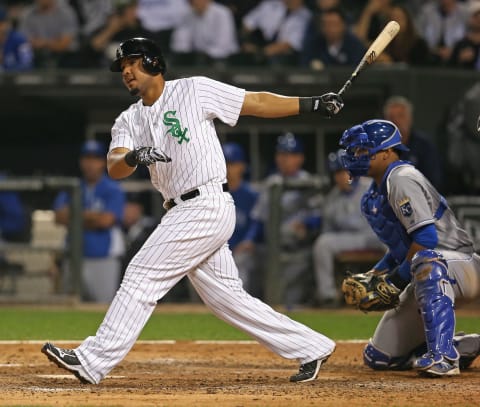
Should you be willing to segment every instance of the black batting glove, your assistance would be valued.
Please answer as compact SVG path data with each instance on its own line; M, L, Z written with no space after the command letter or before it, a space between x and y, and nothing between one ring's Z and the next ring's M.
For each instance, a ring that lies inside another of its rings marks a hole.
M315 111L322 111L323 115L329 118L339 113L343 107L344 103L341 97L335 93L331 92L320 96L320 100L321 102Z
M139 164L142 164L148 166L156 162L170 162L171 158L169 157L158 148L154 147L141 147L127 153L125 156L125 162L131 167L135 167Z
M316 113L317 112L321 113L325 117L330 118L340 112L344 105L344 103L340 95L332 92L320 96L308 97L300 97L300 114L310 112Z

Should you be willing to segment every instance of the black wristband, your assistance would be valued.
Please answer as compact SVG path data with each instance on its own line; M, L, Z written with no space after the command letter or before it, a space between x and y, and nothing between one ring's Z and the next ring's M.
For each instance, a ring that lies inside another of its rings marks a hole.
M299 100L299 112L300 114L307 113L316 112L320 107L323 104L320 96L315 96L311 97L300 97Z
M135 167L139 164L138 163L136 159L136 153L134 150L129 152L125 155L124 159L127 165L131 167Z
M313 100L313 98L311 97L300 97L299 100L299 113L301 114L308 113L312 112Z

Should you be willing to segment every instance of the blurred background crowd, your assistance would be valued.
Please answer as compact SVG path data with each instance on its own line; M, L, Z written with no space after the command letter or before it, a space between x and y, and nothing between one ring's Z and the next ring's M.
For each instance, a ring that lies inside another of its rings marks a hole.
M179 67L200 68L196 74L209 74L211 70L230 72L245 68L259 72L322 72L357 65L371 42L390 19L399 22L401 30L375 64L379 68L427 69L427 76L446 69L461 75L480 71L480 0L82 0L0 0L0 78L37 72L48 78L50 73L106 72L120 42L132 37L150 37L159 43L165 55L169 71ZM359 211L359 199L369 182L363 179L351 180L339 164L338 129L324 149L314 149L311 136L327 122L305 123L300 135L295 129L269 130L265 141L251 147L258 131L226 137L222 135L230 188L237 205L237 227L230 243L245 287L253 294L264 299L273 283L280 284L281 302L290 307L304 304L329 308L342 305L338 290L339 267L373 264L383 254L383 246L371 235ZM0 111L5 152L0 170L8 176L50 174L79 177L82 199L83 260L81 298L85 301L108 303L118 287L126 264L160 219L158 202L152 201L148 188L133 189L109 179L105 172L105 153L108 146L108 127L98 137L86 136L85 125L103 106L92 104L93 98L75 102L75 93L59 93L58 88L29 91L28 96L17 90L8 110ZM443 194L480 196L480 142L475 123L480 110L480 82L473 80L459 100L448 100L448 112L438 111L440 127L437 135L419 128L417 110L426 111L433 100L450 97L438 87L438 94L416 95L415 101L407 97L414 79L404 91L394 95L383 89L377 115L396 123L410 152L404 158L412 161ZM46 213L34 214L36 209L49 210L51 224L64 228L67 247L71 218L71 190L37 195L0 190L0 294L16 292L15 286L5 287L3 279L26 274L25 265L11 259L7 243L31 244L32 219L46 219ZM48 278L52 280L55 294L73 290L67 249L48 260ZM353 106L355 101L348 101L344 121L353 124L373 117L360 117L363 106ZM191 300L195 297L187 283L176 288L165 300ZM282 186L276 203L280 210L272 219L272 192L276 184ZM480 234L480 216L469 225ZM139 169L133 179L146 180L146 173ZM273 264L278 269L274 278L266 276ZM87 88L85 92L97 96L97 89ZM10 83L2 81L3 89L10 91ZM325 177L318 182L318 168ZM115 107L112 118L122 110ZM268 239L278 237L274 246Z
M445 66L475 70L480 69L479 51L480 43L480 3L475 0L402 0L243 0L2 0L0 4L0 66L5 70L20 70L42 68L97 68L106 66L111 59L119 42L134 36L147 36L159 42L168 59L177 64L208 63L236 66L292 65L321 69L325 67L357 64L368 46L388 21L394 19L400 23L401 31L382 56L380 62L385 64L400 63L412 66Z

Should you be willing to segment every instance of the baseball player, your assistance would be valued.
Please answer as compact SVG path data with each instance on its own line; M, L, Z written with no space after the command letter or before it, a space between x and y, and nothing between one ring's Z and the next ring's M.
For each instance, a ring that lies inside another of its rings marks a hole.
M351 178L349 172L344 168L342 159L344 149L328 154L328 168L334 179L334 186L329 190L321 207L321 232L315 241L313 247L314 274L315 273L318 306L325 308L334 308L341 305L337 297L338 293L335 281L334 259L336 254L346 250L377 249L382 249L383 245L369 227L361 212L360 205L361 198L368 188L370 183L367 177L357 177Z
M256 263L255 257L250 253L237 250L239 245L252 223L251 213L258 198L258 193L244 177L247 170L247 162L244 150L241 145L234 142L226 142L222 147L226 162L227 178L229 191L234 201L236 211L235 216L236 221L234 230L228 242L230 248L232 252L239 274L241 280L246 291L253 295L252 277L255 272Z
M107 147L104 143L95 140L88 140L81 146L79 164L82 176L81 185L83 228L82 300L87 301L105 303L111 302L118 288L121 278L121 259L125 252L124 237L120 226L123 216L125 201L125 193L117 181L111 179L105 174L106 166L105 156ZM57 196L54 203L55 217L57 223L68 226L70 221L70 213L71 195L65 191L61 191ZM71 274L66 261L65 268L66 280L65 284L67 290L70 286Z
M370 120L345 131L339 143L347 150L343 161L353 176L369 176L373 178L371 186L362 199L362 211L371 227L377 235L388 247L388 253L366 274L369 281L380 281L374 295L362 298L366 303L381 291L383 296L399 295L399 305L385 313L364 351L364 363L374 369L404 369L413 367L426 376L446 376L460 374L459 368L467 367L480 352L480 336L475 334L454 337L455 323L454 303L456 298L471 299L480 294L480 257L475 252L469 235L460 225L447 203L422 173L409 163L400 159L402 152L407 151L397 127L391 122L383 120Z
M218 317L249 334L277 354L300 362L300 370L289 379L295 382L315 380L322 364L336 348L333 340L279 313L244 291L227 242L235 227L235 209L231 195L227 191L225 161L213 122L216 117L233 127L241 114L270 118L314 112L330 117L338 113L344 105L341 98L333 93L305 98L281 96L265 92L250 92L204 77L194 77L165 81L165 61L157 44L146 38L132 38L120 44L110 70L120 73L129 94L141 97L116 119L111 132L112 138L108 155L108 170L111 177L117 179L126 177L133 173L138 165L148 165L152 183L164 198L167 211L160 223L128 265L120 288L95 336L89 337L74 350L59 348L48 342L41 350L52 361L86 383L99 383L128 353L154 310L157 303L182 277L187 276L203 301Z
M314 217L314 211L309 205L309 199L313 192L306 188L284 188L281 193L279 200L281 211L279 230L279 240L281 252L279 276L283 282L284 289L283 300L288 310L305 303L311 284L310 280L311 254L311 234L309 226L309 220ZM244 240L239 245L241 251L261 260L265 247L270 207L270 191L272 186L296 181L305 183L312 182L312 175L303 168L305 160L305 149L302 140L291 132L283 132L277 139L275 150L275 171L263 180L258 200L252 210L252 221L244 236Z

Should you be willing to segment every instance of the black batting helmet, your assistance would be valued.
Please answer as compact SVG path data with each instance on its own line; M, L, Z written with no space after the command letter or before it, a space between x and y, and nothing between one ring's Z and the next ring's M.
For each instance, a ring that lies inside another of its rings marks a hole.
M155 42L149 39L138 37L132 38L125 41L120 44L116 51L116 57L110 66L110 70L113 72L121 72L121 62L123 58L130 57L142 57L142 63L145 70L154 75L159 73L164 74L166 70L166 63L160 48Z

